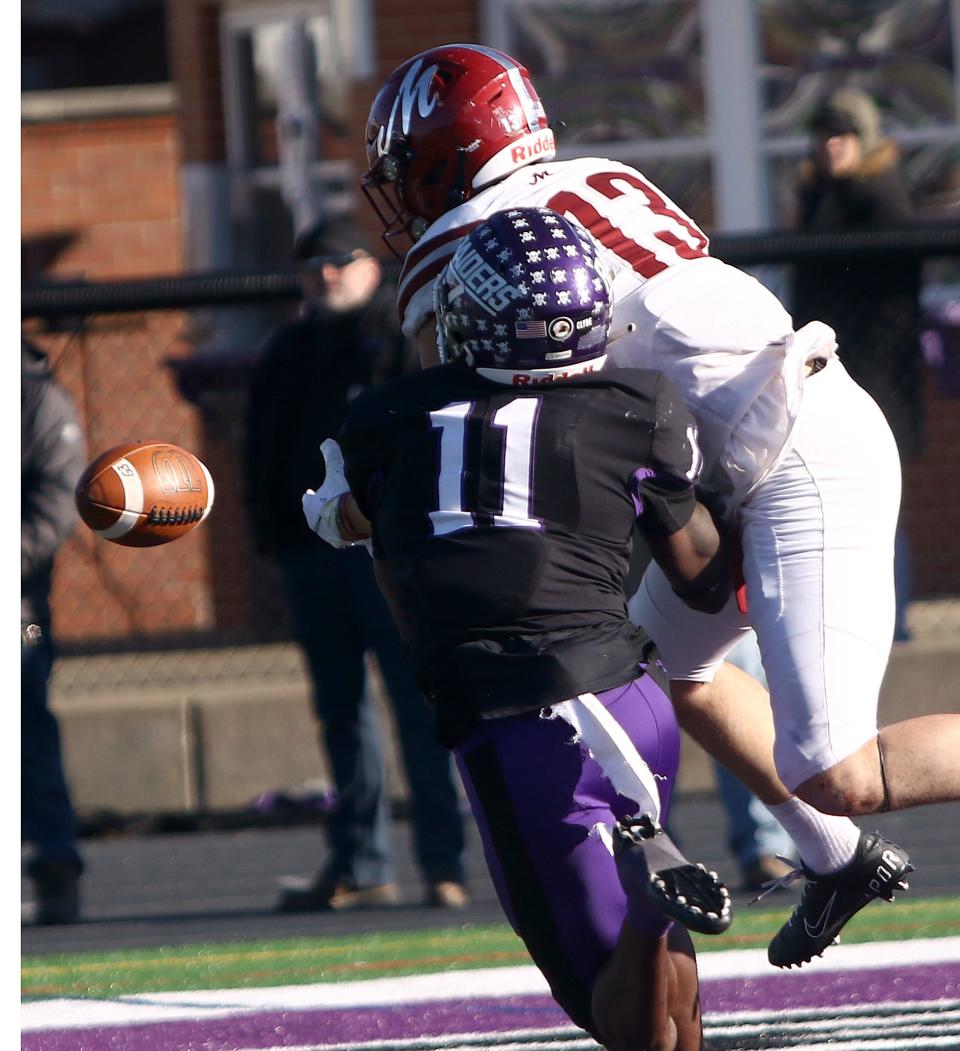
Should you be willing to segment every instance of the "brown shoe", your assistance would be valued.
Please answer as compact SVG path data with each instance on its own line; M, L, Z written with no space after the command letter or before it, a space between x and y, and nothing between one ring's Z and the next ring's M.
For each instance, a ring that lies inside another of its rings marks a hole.
M764 885L785 875L796 867L785 862L775 855L761 855L743 869L742 889L746 891L757 892L763 889Z
M431 908L464 909L469 903L469 897L463 885L453 881L439 881L428 884L426 899L426 905Z
M399 905L399 892L396 884L388 883L366 887L353 887L343 882L331 884L323 880L302 886L288 886L282 891L275 910L282 913L303 913L323 911L342 911L367 908L390 907Z
M397 906L400 902L399 891L394 882L362 888L354 888L344 885L339 885L330 899L330 908L334 910L343 910Z

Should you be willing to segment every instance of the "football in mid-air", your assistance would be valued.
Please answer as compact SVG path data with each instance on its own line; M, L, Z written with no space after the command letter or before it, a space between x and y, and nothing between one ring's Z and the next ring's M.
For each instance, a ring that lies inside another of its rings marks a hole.
M93 532L114 543L131 547L147 547L160 545L179 538L192 530L209 515L214 499L214 483L206 466L191 452L170 443L146 441L122 444L105 451L89 464L76 486L76 503L81 519Z

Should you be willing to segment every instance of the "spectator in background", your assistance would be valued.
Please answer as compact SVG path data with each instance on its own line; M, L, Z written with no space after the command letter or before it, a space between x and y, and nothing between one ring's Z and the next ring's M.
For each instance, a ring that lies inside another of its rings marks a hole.
M783 877L796 866L782 861L780 857L797 859L798 852L790 837L766 806L745 786L717 760L713 760L720 799L724 809L727 827L727 844L739 867L743 890L759 892L767 882ZM752 676L766 688L767 684L755 633L751 632L727 655L726 660Z
M365 388L401 374L408 366L407 347L396 318L394 294L361 229L345 217L319 222L297 238L294 251L305 296L300 318L277 329L268 339L252 375L246 443L246 478L255 536L260 550L274 557L281 570L294 629L310 670L315 714L321 722L338 800L328 823L329 858L312 883L284 890L277 905L281 912L297 912L394 904L399 899L391 865L389 800L386 795L384 750L376 713L365 687L365 653L375 654L391 700L411 796L416 853L425 878L428 905L459 908L467 902L463 881L463 825L450 754L433 739L431 714L415 683L406 654L373 576L371 559L363 549L340 555L311 534L302 516L301 493L317 480L321 440L338 432L351 401Z
M874 397L887 418L905 464L918 455L923 448L922 380L920 340L920 260L907 254L872 257L829 256L813 258L794 267L793 317L797 328L812 320L824 321L836 330L839 356L852 377ZM844 87L832 93L812 117L813 155L801 168L798 186L800 228L809 232L865 231L908 226L915 216L896 144L880 135L880 113L872 97L857 88ZM897 531L895 557L896 613L895 639L908 639L905 616L910 594L909 546L901 524Z
M62 765L58 723L48 704L48 683L54 655L49 599L55 555L77 522L73 490L85 464L83 439L71 400L51 374L45 354L22 337L21 344L21 807L22 835L35 851L27 869L34 891L36 924L76 923L80 915L79 887L83 864L76 843L75 817Z

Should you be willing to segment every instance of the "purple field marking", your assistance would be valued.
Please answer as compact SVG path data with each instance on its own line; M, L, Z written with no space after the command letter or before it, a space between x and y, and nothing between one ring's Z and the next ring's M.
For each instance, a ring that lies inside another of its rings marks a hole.
M442 1002L331 1010L260 1012L206 1020L35 1032L23 1034L21 1051L173 1051L233 1051L236 1047L269 1048L297 1045L411 1038L456 1033L478 1033L530 1028L552 1028L571 1024L563 1013L548 997L538 995L497 999L471 999L460 1003ZM820 1008L873 1002L947 999L960 999L960 964L941 963L849 973L841 972L778 974L748 979L733 978L704 981L701 992L705 1013L807 1008Z
M457 1003L446 1001L408 1005L308 1011L260 1012L194 1022L174 1022L80 1030L56 1030L24 1034L20 1051L78 1051L78 1034L83 1032L83 1051L99 1051L103 1049L130 1051L226 1051L239 1047L262 1048L319 1043L399 1039L467 1032L478 1033L527 1028L552 1028L571 1024L564 1012L545 995L495 999L470 999ZM125 1037L117 1039L121 1028Z
M701 984L701 1002L704 1013L758 1010L776 1010L802 1007L819 1008L870 1003L960 998L960 963L938 963L875 970L780 974L759 977L715 979Z

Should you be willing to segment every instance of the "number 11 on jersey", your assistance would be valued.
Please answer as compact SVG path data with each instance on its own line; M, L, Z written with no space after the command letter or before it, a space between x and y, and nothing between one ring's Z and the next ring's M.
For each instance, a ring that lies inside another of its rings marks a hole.
M498 527L541 529L543 524L531 515L531 490L535 425L540 403L539 397L513 398L493 414L490 426L504 432L499 514L493 511L485 523ZM429 513L435 537L478 526L478 514L464 508L464 478L468 469L479 473L479 464L467 465L467 425L473 402L456 402L430 413L431 424L441 432L437 481L438 507ZM487 442L486 429L481 446Z

